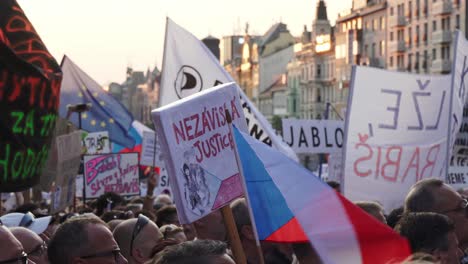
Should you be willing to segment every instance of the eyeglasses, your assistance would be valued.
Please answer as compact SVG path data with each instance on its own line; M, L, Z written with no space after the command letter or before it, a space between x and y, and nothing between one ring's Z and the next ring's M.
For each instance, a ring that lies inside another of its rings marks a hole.
M130 256L133 256L133 244L135 239L144 227L150 221L147 217L142 214L141 213L138 217L138 219L135 226L133 230L132 237L130 243Z
M31 212L27 212L22 218L19 224L19 226L28 228L34 221L34 216Z
M30 255L28 256L35 256L39 257L43 255L47 250L47 245L45 241L43 241L41 245L38 246L30 252L26 254Z
M23 251L22 250L21 256L11 259L3 261L0 261L0 264L11 264L16 263L27 264L28 262L28 254L27 254Z
M459 204L458 207L453 209L442 211L439 213L446 214L444 213L455 212L464 211L465 215L468 215L468 200L467 198L463 198Z
M83 259L95 258L108 257L113 256L115 261L118 262L118 260L121 256L121 252L120 249L114 249L114 250L98 253L91 255L83 256L79 257Z

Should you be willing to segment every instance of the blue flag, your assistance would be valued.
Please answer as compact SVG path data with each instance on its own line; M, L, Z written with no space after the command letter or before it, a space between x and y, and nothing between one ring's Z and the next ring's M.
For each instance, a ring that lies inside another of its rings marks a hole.
M63 78L60 99L60 116L65 119L67 115L67 105L84 104L90 104L91 108L87 111L82 113L81 129L89 132L108 131L110 140L126 147L131 148L135 145L135 141L129 134L133 120L133 117L123 105L101 88L101 86L71 61L68 57L64 56L61 66L63 73ZM69 120L79 128L79 123L78 114L72 113Z

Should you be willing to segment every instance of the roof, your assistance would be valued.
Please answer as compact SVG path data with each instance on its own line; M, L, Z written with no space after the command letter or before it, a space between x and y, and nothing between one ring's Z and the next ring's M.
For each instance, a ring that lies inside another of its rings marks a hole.
M286 89L287 87L287 79L285 74L283 74L279 76L275 82L264 91L260 93L260 97L267 97L271 96L274 92L287 90Z
M288 32L287 25L283 23L278 23L274 25L263 35L262 40L260 45L263 46L267 44L277 38L280 32Z

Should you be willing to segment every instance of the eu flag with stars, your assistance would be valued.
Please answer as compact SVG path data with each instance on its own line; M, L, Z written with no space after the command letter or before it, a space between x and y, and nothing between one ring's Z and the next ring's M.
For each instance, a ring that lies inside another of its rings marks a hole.
M131 148L135 145L135 141L129 134L133 120L133 116L123 105L101 88L99 84L89 76L76 65L66 56L64 56L61 66L63 73L63 77L60 100L60 115L63 119L67 117L67 105L86 104L91 104L91 108L87 111L82 113L81 129L89 132L108 131L109 135L111 141L126 147ZM78 127L79 125L78 113L71 113L69 120Z

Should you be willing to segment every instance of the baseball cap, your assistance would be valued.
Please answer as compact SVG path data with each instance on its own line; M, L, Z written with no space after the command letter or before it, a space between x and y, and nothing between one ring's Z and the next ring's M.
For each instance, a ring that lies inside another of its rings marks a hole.
M7 227L24 227L29 229L37 234L43 233L47 228L51 220L52 216L47 216L39 218L35 218L31 211L25 214L21 213L10 213L0 217L0 221Z

